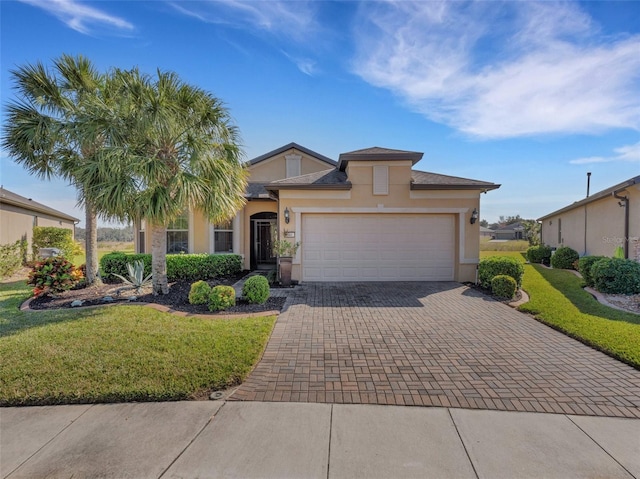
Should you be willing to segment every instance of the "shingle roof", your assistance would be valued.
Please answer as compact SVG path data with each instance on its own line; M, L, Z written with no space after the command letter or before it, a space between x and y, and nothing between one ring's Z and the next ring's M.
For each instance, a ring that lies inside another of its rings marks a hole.
M271 197L269 193L265 188L265 183L253 183L249 182L247 186L245 193L245 198L250 199L268 199Z
M427 172L412 170L412 180L411 189L417 190L424 189L476 189L491 190L499 188L501 185L493 183L477 180L458 177Z
M78 222L79 219L37 202L12 192L0 186L0 202L17 206L37 212L48 214L52 216L74 222Z
M337 162L327 157L307 148L300 145L294 142L288 144L252 159L247 162L248 165L251 166L265 160L294 148L308 155L313 157L318 160L325 162L332 166L336 166Z
M411 160L413 165L414 165L423 158L423 153L403 150L399 150L377 147L372 147L368 148L362 149L340 154L338 165L339 171L344 171L349 161L378 161L401 160Z
M555 211L539 218L538 218L539 222L548 218L564 212L569 211L575 208L601 199L610 196L615 192L640 183L640 175L623 182L589 196L572 204Z
M289 189L298 188L311 188L346 189L351 189L351 184L347 179L346 173L337 170L334 168L322 171L300 176L279 180L270 183L265 186L267 190Z

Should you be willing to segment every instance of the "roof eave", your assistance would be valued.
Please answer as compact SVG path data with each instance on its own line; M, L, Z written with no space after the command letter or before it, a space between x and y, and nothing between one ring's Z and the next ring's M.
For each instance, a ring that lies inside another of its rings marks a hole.
M326 184L281 184L265 185L266 189L271 191L286 190L350 190L352 187L351 183L338 185L332 184L324 185Z
M36 212L47 214L56 218L71 221L75 223L79 222L81 220L66 214L44 207L40 207L32 203L26 203L9 199L5 197L0 202L3 203L22 208Z
M343 153L339 157L337 167L339 171L345 171L348 161L388 161L411 160L413 166L423 158L423 153L417 152L399 152L397 153L360 154Z
M502 185L498 184L476 185L454 184L421 184L411 183L410 190L475 190L485 192L497 189Z

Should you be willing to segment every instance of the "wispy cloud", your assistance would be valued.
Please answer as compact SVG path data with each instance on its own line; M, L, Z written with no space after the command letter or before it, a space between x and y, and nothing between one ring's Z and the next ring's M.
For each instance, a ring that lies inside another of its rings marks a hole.
M431 120L449 125L469 135L481 138L501 138L560 133L592 133L614 128L640 128L640 35L628 35L615 38L604 37L595 23L577 4L542 2L407 2L403 1L361 5L355 30L357 48L354 69L364 80L376 86L391 90Z
M637 162L640 167L640 141L639 143L624 146L614 149L614 155L605 157L596 156L592 157L587 157L576 159L570 161L571 164L586 164L597 163L620 162Z
M305 1L285 1L275 0L267 2L236 0L210 0L203 2L169 2L171 6L181 13L209 23L234 25L239 28L246 28L257 29L271 33L278 36L291 38L297 41L301 41L309 37L311 33L317 31L319 27L315 17L315 6L313 2Z
M133 31L135 27L128 21L119 17L111 15L105 12L74 0L18 0L22 2L42 9L53 15L68 26L74 30L84 34L91 34L95 27L107 27L121 31Z

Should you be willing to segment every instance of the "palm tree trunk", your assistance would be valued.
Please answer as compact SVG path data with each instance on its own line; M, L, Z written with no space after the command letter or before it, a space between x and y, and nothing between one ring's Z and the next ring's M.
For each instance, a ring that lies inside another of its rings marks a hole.
M166 249L167 235L165 225L150 224L152 243L152 283L153 295L168 294L168 285L166 269Z
M87 284L92 284L97 280L98 264L97 228L97 217L96 210L90 202L86 201L85 217L86 227L85 249L86 251L86 268L85 279Z

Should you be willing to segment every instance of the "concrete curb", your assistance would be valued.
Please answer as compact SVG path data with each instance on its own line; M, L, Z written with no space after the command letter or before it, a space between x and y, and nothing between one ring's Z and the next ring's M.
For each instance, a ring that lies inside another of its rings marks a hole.
M515 309L516 309L523 304L524 304L530 301L530 297L528 295L524 290L520 289L521 297L519 300L508 303L506 304L509 306Z

